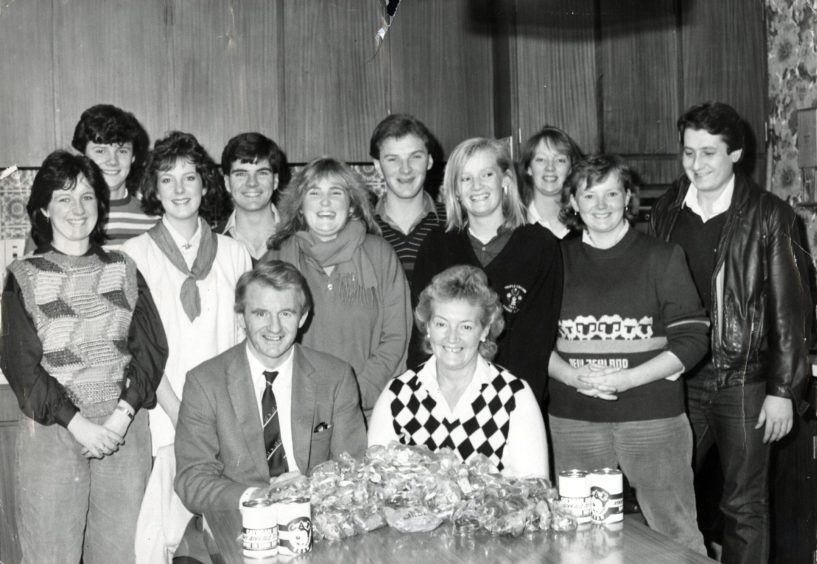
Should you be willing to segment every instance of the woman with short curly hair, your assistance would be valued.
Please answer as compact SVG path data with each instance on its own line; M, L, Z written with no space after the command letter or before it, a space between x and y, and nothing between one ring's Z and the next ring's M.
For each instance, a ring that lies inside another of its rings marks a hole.
M489 286L486 274L475 266L459 265L448 269L435 276L421 294L415 313L415 320L425 347L433 355L417 372L410 370L392 381L377 401L370 423L368 439L370 445L385 444L394 441L409 445L424 445L435 451L450 447L464 462L479 454L486 456L504 474L519 477L548 477L547 443L542 415L529 385L490 361L497 351L496 340L505 326L499 295Z

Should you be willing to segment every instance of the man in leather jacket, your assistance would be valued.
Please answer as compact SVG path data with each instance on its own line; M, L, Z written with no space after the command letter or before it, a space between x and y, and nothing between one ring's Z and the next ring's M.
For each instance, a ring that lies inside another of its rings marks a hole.
M801 252L795 214L791 207L735 169L744 149L743 122L735 110L726 104L715 102L692 107L677 122L682 141L682 162L685 174L654 204L650 229L657 237L683 246L693 277L711 321L711 355L686 375L688 408L696 443L696 471L710 447L717 446L725 479L721 508L724 515L723 562L767 562L769 549L768 475L770 443L781 439L792 429L795 407L801 407L806 379L811 300L803 275L805 256Z

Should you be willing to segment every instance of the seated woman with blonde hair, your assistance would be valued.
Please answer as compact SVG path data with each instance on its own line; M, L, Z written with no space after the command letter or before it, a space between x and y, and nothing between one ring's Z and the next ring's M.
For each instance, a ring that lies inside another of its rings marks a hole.
M490 362L497 350L496 339L504 327L501 303L495 291L490 288L486 274L475 266L461 265L447 269L433 278L430 285L423 290L414 314L417 326L432 356L417 373L411 370L391 381L376 403L369 426L368 442L370 446L395 441L408 445L425 445L433 451L450 447L463 461L482 453L504 474L517 477L548 477L547 441L543 419L533 392L527 383Z

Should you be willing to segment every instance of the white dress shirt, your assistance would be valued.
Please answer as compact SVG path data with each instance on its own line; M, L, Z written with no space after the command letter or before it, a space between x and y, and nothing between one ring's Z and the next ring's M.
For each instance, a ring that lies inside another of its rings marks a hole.
M254 247L252 243L237 230L236 221L236 210L234 210L229 217L224 228L223 233L244 244L250 254L254 259L259 260L267 251L266 240L258 247ZM276 207L270 201L269 208L273 217L276 227L280 222L280 216Z
M531 224L538 223L553 233L557 238L562 239L570 232L569 228L557 220L553 222L547 221L542 218L535 206L532 200L527 209L527 213L528 223Z
M294 455L292 436L291 415L292 380L293 368L293 352L291 347L286 358L275 370L278 374L273 383L272 388L275 398L278 411L278 418L282 444L287 462L289 471L298 470ZM251 349L248 340L247 345L247 354L259 417L259 421L263 428L263 417L261 404L263 394L267 384L264 372L270 370L261 363Z
M717 197L712 206L712 213L708 215L704 213L698 199L698 188L691 182L683 202L683 205L689 208L692 212L701 217L704 223L716 216L728 210L731 203L734 191L735 181L735 175L733 174L722 193Z
M291 416L292 378L293 370L293 353L291 348L286 359L274 370L278 372L272 386L276 401L281 439L289 471L300 471L295 460L292 439ZM262 397L267 384L266 379L263 373L268 370L257 358L250 348L249 340L246 346L246 352L250 370L259 418L259 423L263 428ZM239 509L243 508L243 503L249 499L262 488L250 487L244 491L239 501Z

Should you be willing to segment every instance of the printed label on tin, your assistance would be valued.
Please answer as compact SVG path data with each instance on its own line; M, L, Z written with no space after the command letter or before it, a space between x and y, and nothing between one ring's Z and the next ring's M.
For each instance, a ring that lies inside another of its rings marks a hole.
M258 529L254 528L243 528L243 549L246 551L260 552L267 551L274 549L278 546L278 526Z
M576 518L579 523L588 522L591 516L591 509L588 497L575 497L561 496L560 498L563 508L571 515Z
M623 493L611 493L601 487L593 486L591 489L592 511L592 520L598 522L608 522L617 521L623 519Z
M283 551L292 554L302 554L311 550L312 546L312 526L311 519L307 517L298 517L283 525L279 525L279 548Z

